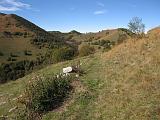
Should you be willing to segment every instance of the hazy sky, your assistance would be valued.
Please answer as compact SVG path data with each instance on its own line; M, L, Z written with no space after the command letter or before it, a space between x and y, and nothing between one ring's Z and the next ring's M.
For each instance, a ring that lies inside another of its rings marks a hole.
M143 22L146 26L147 31L149 29L160 25L160 0L0 0L0 12L7 13L14 13L19 15L31 21L46 30L56 30L66 32L73 30L73 29L82 32L87 32L92 31L90 32L98 31L103 29L107 29L121 27L127 27L128 22L131 18L136 16L142 18Z

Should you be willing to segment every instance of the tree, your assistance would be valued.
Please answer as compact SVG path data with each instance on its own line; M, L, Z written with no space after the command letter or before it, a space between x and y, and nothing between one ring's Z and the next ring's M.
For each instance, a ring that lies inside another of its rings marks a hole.
M129 30L130 30L134 33L135 33L139 35L143 34L145 30L145 24L142 23L142 19L138 17L133 17L128 24Z

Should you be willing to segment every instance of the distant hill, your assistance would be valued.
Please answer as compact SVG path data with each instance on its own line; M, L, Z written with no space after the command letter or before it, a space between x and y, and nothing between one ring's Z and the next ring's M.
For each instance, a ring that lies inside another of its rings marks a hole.
M151 34L154 35L152 34L156 35L160 35L160 27L155 27L157 28L154 28L148 31L149 36Z
M79 38L76 37L78 37L82 35L83 35L83 34L75 30L73 30L67 33L63 33L59 31L47 31L53 35L55 35L66 41L70 41L75 42L81 41L81 39ZM76 41L72 39L74 38L75 36L78 40Z
M17 79L19 75L20 76L23 77L26 73L26 71L34 70L33 66L38 66L42 64L48 64L47 60L51 60L47 57L51 54L47 52L49 51L66 46L68 46L62 37L58 36L58 34L52 34L39 27L33 23L21 17L14 14L5 14L1 13L0 16L0 71L3 71L3 73L0 73L0 81L6 79ZM9 76L7 75L5 74L9 74ZM20 72L15 72L18 71Z
M74 40L86 41L84 42L89 41L104 40L108 40L113 42L117 42L122 40L122 39L124 40L130 37L132 36L130 35L134 34L128 30L123 28L118 28L120 29L107 30L103 30L96 33L88 33L77 36L72 38Z
M53 35L58 33L61 37L62 35L64 39L65 37L65 40L77 42L92 42L104 40L108 40L112 42L119 43L120 43L125 40L134 36L134 33L133 33L127 29L123 28L117 28L119 29L107 30L103 30L96 33L81 33L74 30L68 33L64 33L53 31L49 33L52 33Z

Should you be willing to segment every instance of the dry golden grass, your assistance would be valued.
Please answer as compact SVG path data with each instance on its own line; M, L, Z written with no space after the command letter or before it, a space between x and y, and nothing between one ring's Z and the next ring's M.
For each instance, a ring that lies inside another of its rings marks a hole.
M109 52L101 56L102 61L104 62L105 68L103 69L106 74L105 74L103 82L104 86L100 91L98 99L95 104L95 113L91 115L95 115L95 118L110 119L122 120L127 119L135 120L160 119L159 111L160 99L160 80L159 82L160 74L160 53L159 55L160 47L160 36L158 40L151 37L150 38L146 38L138 40L137 41L132 39L125 43L120 45Z

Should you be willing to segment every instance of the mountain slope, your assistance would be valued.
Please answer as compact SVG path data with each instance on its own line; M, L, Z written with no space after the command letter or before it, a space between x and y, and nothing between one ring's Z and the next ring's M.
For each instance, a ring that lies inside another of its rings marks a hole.
M75 120L77 119L82 120L86 119L105 120L137 120L156 119L160 119L159 110L160 100L160 80L159 82L160 74L160 36L155 36L152 34L147 38L136 40L138 39L131 39L126 42L119 45L114 48L108 52L102 53L97 53L94 55L77 59L72 61L69 61L50 66L36 73L27 76L14 82L8 83L1 87L0 88L0 92L5 94L2 95L1 103L5 101L8 96L11 100L12 99L20 94L24 89L25 84L33 77L38 74L43 74L46 76L52 75L60 72L62 68L70 65L76 61L80 60L82 64L82 68L85 72L85 74L79 78L81 83L80 87L76 89L74 93L69 100L65 102L63 106L55 110L51 111L42 117L45 120L63 120L61 119L70 120ZM0 113L2 114L6 113L12 106L7 103L1 106ZM6 94L13 94L9 95Z
M4 55L0 57L0 61L2 62L6 62L7 61L7 57L12 53L18 55L20 60L24 58L24 59L28 58L32 58L31 56L26 56L23 54L25 50L30 51L33 55L33 59L34 58L40 53L44 53L42 52L46 49L41 50L42 46L44 48L51 47L51 45L56 44L57 44L58 46L59 42L63 42L62 40L55 35L52 35L34 24L28 21L21 17L14 14L1 14L0 17L0 52ZM18 61L18 58L17 59Z
M0 84L2 81L4 82L8 80L14 80L20 77L22 77L32 71L36 69L38 69L43 65L50 64L51 62L53 63L52 59L48 58L51 56L51 52L52 52L56 49L64 47L72 47L65 43L65 41L61 37L56 34L53 35L51 34L39 27L27 20L21 17L14 14L0 14Z

